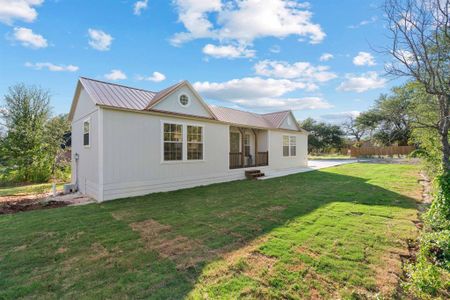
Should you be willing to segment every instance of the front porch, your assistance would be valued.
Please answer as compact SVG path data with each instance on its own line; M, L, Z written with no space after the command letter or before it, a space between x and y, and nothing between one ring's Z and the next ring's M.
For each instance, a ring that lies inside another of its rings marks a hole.
M268 131L259 129L234 127L230 127L230 141L229 164L229 168L233 169L254 167L263 166L267 166L269 158L268 151Z

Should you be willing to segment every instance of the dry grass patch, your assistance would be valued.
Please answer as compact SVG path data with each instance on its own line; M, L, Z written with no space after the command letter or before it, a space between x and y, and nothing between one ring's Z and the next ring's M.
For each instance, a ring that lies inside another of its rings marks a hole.
M184 236L178 235L174 235L171 226L162 224L154 220L150 219L145 221L130 224L131 228L136 231L139 232L146 248L156 252L163 258L169 259L176 263L178 269L185 269L196 266L199 263L207 260L213 256L215 252L204 246L199 240L190 239Z
M288 207L284 206L272 206L266 209L269 211L283 211Z

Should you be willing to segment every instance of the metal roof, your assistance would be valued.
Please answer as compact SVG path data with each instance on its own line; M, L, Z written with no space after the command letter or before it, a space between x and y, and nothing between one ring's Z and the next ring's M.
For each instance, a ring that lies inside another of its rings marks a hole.
M218 120L229 123L234 124L248 126L253 126L265 128L275 128L271 122L264 117L264 115L248 112L230 108L215 106L210 106L211 109L216 116Z
M95 103L99 105L142 111L153 111L152 107L183 84L187 84L187 81L183 81L158 92L150 91L97 80L81 77L80 82ZM284 119L292 112L290 111L283 111L264 114L260 114L224 107L210 105L206 105L218 120L226 123L244 126L274 129L279 128Z
M268 122L272 124L272 126L276 128L280 127L285 118L292 112L290 111L279 111L281 112L276 112L265 114L263 116Z
M149 103L150 103L157 93L155 92L125 86L86 78L80 78L81 83L96 104L129 109L140 110L144 110Z

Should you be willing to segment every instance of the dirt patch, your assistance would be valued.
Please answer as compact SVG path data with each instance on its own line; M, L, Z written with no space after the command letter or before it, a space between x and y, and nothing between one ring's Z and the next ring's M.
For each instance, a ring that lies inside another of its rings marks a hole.
M90 256L87 258L92 261L96 261L104 258L109 257L109 253L107 249L102 245L99 243L95 243L91 245L90 253L91 252Z
M0 214L11 214L19 212L31 211L32 210L47 209L67 206L69 203L62 201L42 201L42 199L26 199L19 201L5 201L0 204Z
M31 202L44 199L51 195L50 193L42 193L44 194L25 195L5 196L1 196L0 199L0 205L4 204L2 203L17 202L15 203L22 202Z
M175 262L178 269L184 269L197 266L196 265L200 262L207 260L216 254L199 241L180 235L174 235L171 226L162 224L154 220L150 219L145 221L130 224L131 228L135 231L139 232L144 243L147 248L157 252L161 257L169 259Z
M253 251L246 257L246 261L248 265L248 269L245 273L251 277L259 276L263 275L260 273L266 274L270 274L273 269L273 268L277 261L277 259L273 257L267 256L257 251Z
M402 264L400 258L401 254L394 252L388 252L382 259L382 265L373 266L373 270L375 273L375 281L379 292L385 297L393 297L397 291L397 287L401 277L402 273Z
M61 192L54 196L48 193L46 194L42 194L19 196L14 196L0 197L0 214L11 214L19 212L29 211L34 210L56 208L62 207L70 205L79 205L91 203L96 202L87 196L77 193L67 194L65 195Z

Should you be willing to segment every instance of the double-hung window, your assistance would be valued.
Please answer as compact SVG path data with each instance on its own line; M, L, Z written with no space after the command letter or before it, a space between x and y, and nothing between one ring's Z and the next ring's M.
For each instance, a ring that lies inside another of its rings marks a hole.
M290 136L290 156L296 156L296 137L294 136Z
M164 126L164 161L179 161L183 160L183 126L179 124L171 124L165 123Z
M85 147L89 147L90 145L90 121L86 120L88 121L84 121L83 126L83 144Z
M203 128L200 126L194 126L188 125L187 128L187 159L190 160L202 160L203 158Z
M204 156L203 133L203 127L199 126L179 124L163 123L163 161L188 161L203 160Z
M286 157L292 156L296 156L296 136L283 136L283 156Z

